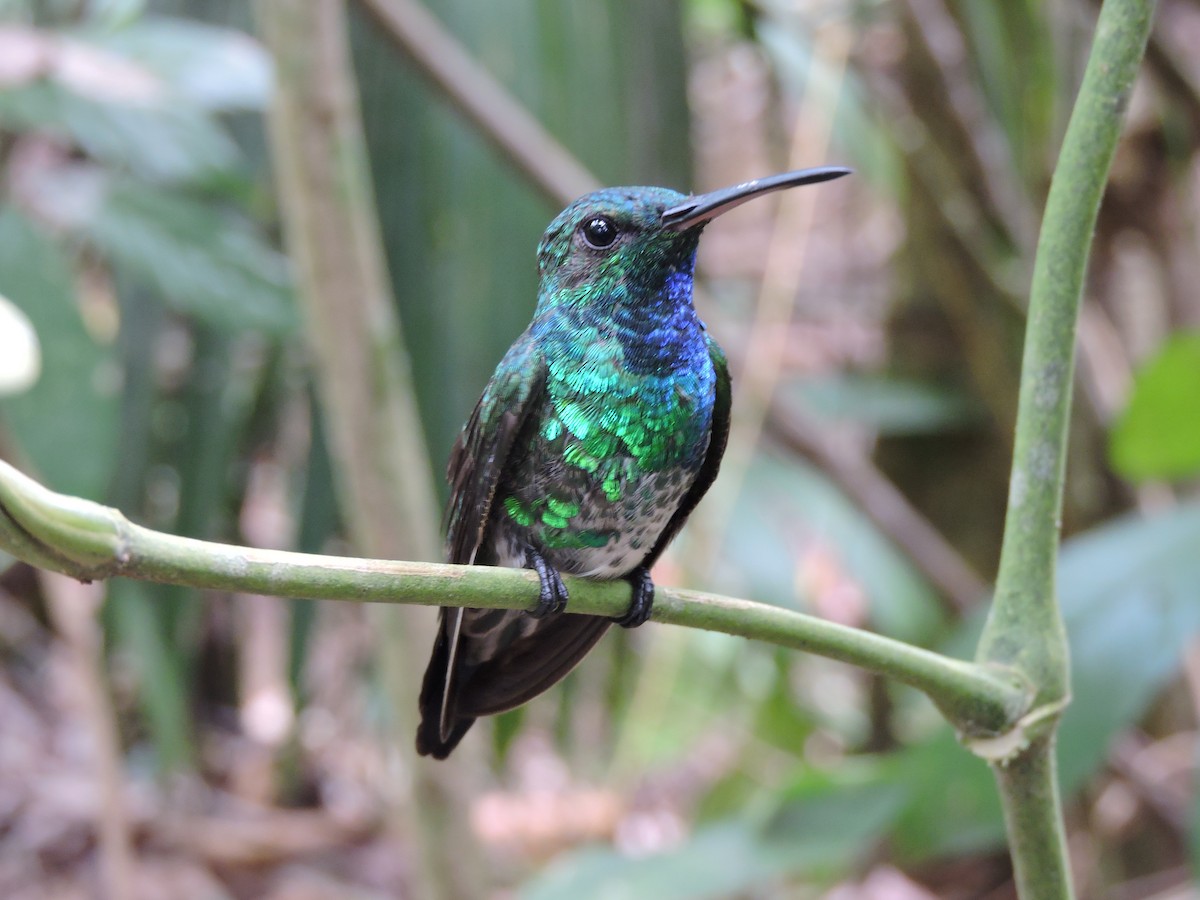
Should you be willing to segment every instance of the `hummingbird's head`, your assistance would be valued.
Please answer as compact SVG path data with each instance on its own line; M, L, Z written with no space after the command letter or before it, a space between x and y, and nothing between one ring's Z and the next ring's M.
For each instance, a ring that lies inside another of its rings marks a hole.
M700 226L676 232L663 225L663 212L687 198L681 193L664 188L650 187L607 188L582 197L563 210L548 227L538 247L538 260L543 294L551 293L561 300L577 294L589 302L612 294L621 287L653 291L673 273L692 274Z
M650 187L607 188L584 196L563 210L548 227L537 249L540 276L539 309L557 305L645 303L656 297L691 298L690 286L700 232L711 219L757 196L793 186L822 182L846 175L851 170L837 166L797 171L755 180L708 193L688 196L666 188Z

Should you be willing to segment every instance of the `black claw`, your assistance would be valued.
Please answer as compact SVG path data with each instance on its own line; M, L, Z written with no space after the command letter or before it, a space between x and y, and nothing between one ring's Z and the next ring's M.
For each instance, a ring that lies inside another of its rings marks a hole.
M645 623L650 617L653 605L655 588L648 569L643 566L635 570L626 580L631 584L633 597L629 609L625 615L616 619L617 624L626 628L635 628Z
M539 576L540 589L537 605L529 614L538 620L551 613L557 614L565 611L568 598L567 589L558 571L546 561L540 553L530 547L526 552L526 567L535 570Z

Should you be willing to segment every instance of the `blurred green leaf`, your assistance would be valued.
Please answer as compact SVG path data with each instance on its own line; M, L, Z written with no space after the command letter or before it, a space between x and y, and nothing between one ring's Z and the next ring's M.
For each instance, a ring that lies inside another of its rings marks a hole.
M789 877L805 876L824 880L840 874L869 851L893 821L903 801L903 791L889 784L849 785L814 779L794 792L763 827L741 818L703 827L676 849L644 857L627 857L609 849L590 848L565 856L521 890L522 900L620 900L649 897L659 900L700 900L729 897Z
M761 801L763 790L762 780L750 766L742 766L731 770L708 788L695 810L695 821L714 821L744 815L753 804Z
M1059 590L1072 648L1072 702L1064 716L1059 736L1060 779L1066 791L1074 790L1102 763L1115 736L1143 716L1153 699L1178 672L1184 650L1200 631L1200 504L1189 504L1150 519L1129 515L1067 542L1059 561Z
M299 530L295 548L303 552L321 553L325 549L330 538L338 532L340 520L331 461L327 446L320 406L314 403L312 413L314 418L308 460L305 467L303 492L299 515ZM295 697L303 697L306 693L304 674L311 639L315 630L317 617L317 602L306 599L292 601L292 636L290 648L289 677Z
M152 180L169 181L199 180L233 166L239 158L235 145L215 121L197 106L167 93L155 100L140 100L123 103L79 95L61 84L41 80L0 92L0 126L16 131L45 130L72 141L95 159Z
M876 780L876 767L869 763L861 768L847 764L836 773L826 774L810 769L804 770L800 779L789 788L778 808L771 816L762 832L765 842L782 850L791 849L793 863L802 871L838 875L867 853L896 820L908 798L908 786ZM866 783L855 782L866 777Z
M797 752L815 729L814 717L798 702L798 697L792 687L791 674L794 654L781 648L772 648L772 655L775 666L775 674L770 691L755 710L754 734L758 738L791 753Z
M1072 67L1068 48L1061 46L1061 30L1055 28L1044 4L1019 2L1000 4L953 3L953 12L962 29L966 50L963 60L979 73L973 80L1009 146L1009 152L1017 170L1027 184L1035 184L1045 176L1046 145L1055 127L1063 127L1054 118L1062 112L1055 107L1058 102L1069 103L1069 98L1058 98L1055 93L1060 87L1056 64L1073 73L1066 84L1073 91L1082 66Z
M891 836L893 846L900 859L921 860L934 856L970 852L994 846L1002 840L1004 834L1000 803L991 772L983 761L965 750L958 742L949 727L941 727L933 738L903 751L887 762L895 782L906 787L910 800L897 821Z
M768 454L761 454L750 467L727 533L724 558L737 560L742 584L733 583L727 572L720 590L780 605L795 606L797 593L827 569L862 585L869 602L874 627L885 634L916 642L929 641L942 622L942 610L933 592L904 556L890 544L870 520L816 469L801 461L791 459L785 464Z
M118 27L123 26L135 20L142 15L148 0L89 0L84 10L81 11L90 25L103 25L109 27Z
M507 757L514 740L519 733L525 718L525 706L516 709L507 711L496 716L492 721L492 748L497 760L504 761Z
M57 245L11 206L0 208L0 291L26 314L42 344L42 373L37 383L24 393L0 400L0 412L12 436L43 478L53 489L97 500L102 499L113 470L117 433L117 412L122 370L112 348L98 343L86 329L77 304L71 266Z
M1109 450L1112 464L1125 477L1137 480L1153 478L1178 478L1190 476L1200 471L1200 331L1171 336L1156 356L1145 365L1137 375L1129 404L1112 431Z
M591 848L571 853L557 860L542 874L521 889L518 895L524 900L634 900L651 896L659 900L693 900L728 897L755 884L777 877L788 870L788 852L779 848L771 852L763 847L754 828L746 822L735 820L701 828L683 846L667 852L634 859L607 848Z
M211 324L234 330L259 330L274 333L288 332L295 324L295 311L291 302L286 259L265 242L249 220L236 213L185 193L115 180L92 215L82 222L82 232L119 267L147 282L177 310L189 313Z
M859 424L885 435L923 434L973 426L982 420L985 411L961 389L925 382L888 377L876 377L846 373L791 382L783 387L782 403L803 403L804 409L824 419Z
M84 34L88 42L140 63L160 77L183 99L201 108L214 111L263 110L270 97L272 74L270 58L262 46L248 35L234 30L181 19L162 17L144 17L116 30Z
M140 687L137 697L143 711L153 744L159 771L177 771L190 767L195 761L195 744L186 684L187 656L178 651L165 628L159 586L148 586L131 580L117 579L110 583L106 615L113 626L118 641L128 652L128 660L137 674Z
M1016 88L1022 81L1022 70L1029 65L1028 57L1014 53L1005 24L1006 14L999 4L964 4L959 21L964 32L963 39L973 50L967 60L980 72L974 84L989 103L991 115L1001 127L1000 132L1018 149L1023 145L1022 112L1019 92Z
M1178 672L1183 652L1200 630L1200 507L1193 503L1152 519L1128 516L1065 542L1059 561L1059 593L1071 644L1072 701L1063 718L1058 735L1059 778L1065 795L1073 793L1102 765L1116 736L1142 718L1155 697ZM896 778L913 786L913 801L894 836L898 850L911 859L977 849L996 843L1003 836L999 804L990 773L982 762L959 748L946 728L934 740L904 752L897 760ZM978 615L963 625L950 644L956 647L974 646L982 621Z
M640 640L624 660L618 657L613 663L629 673L626 700L610 707L618 735L612 770L632 777L642 771L670 765L688 755L714 731L737 743L748 733L760 704L766 699L776 679L772 647L752 645L731 636L710 632L672 630Z

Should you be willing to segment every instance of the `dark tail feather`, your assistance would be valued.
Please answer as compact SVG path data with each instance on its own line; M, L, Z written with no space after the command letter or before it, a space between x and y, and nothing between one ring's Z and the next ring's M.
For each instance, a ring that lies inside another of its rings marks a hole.
M525 613L493 610L466 610L462 615L488 617L482 630L478 619L459 628L459 610L443 609L437 636L418 700L422 719L417 731L417 752L440 759L447 757L479 716L492 715L518 707L553 686L573 669L613 623L606 617L558 614L535 621L526 634L498 642L496 636L514 632L511 627L518 618L527 625L532 622Z
M448 621L447 610L443 609L440 616L438 632L424 677L419 697L419 707L421 718L416 737L416 749L420 755L430 755L439 760L447 758L474 722L475 717L460 717L451 713L449 727L443 736L443 703L454 702L453 692L446 691L447 679L451 677L451 642L454 638L452 622ZM455 609L451 615L459 613Z
M558 614L540 619L530 633L506 646L502 652L472 668L455 686L457 708L470 716L494 715L520 706L547 690L567 675L586 655L612 624L609 618L584 615Z
M474 722L475 718L457 718L450 733L444 741L441 737L438 720L436 714L432 719L423 710L423 717L417 731L416 744L417 752L423 756L431 756L439 760L445 760L458 744Z

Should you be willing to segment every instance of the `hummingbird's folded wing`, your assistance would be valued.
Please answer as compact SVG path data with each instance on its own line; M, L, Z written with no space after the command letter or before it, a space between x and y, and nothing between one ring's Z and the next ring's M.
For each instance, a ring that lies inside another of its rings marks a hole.
M451 492L446 511L447 557L450 563L473 564L484 547L492 505L516 439L543 398L546 373L545 360L527 333L516 341L499 364L451 452L447 472ZM478 648L465 644L477 644L480 625L475 619L516 617L522 614L516 611L445 608L440 612L438 632L418 700L422 717L417 736L418 753L445 758L474 721L474 715L459 713L460 694L477 666Z
M527 334L516 341L501 361L451 451L446 475L451 489L446 512L447 556L450 563L473 564L482 545L493 501L517 436L544 396L546 373L545 359Z

